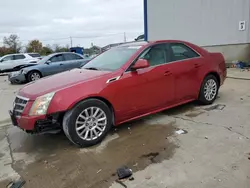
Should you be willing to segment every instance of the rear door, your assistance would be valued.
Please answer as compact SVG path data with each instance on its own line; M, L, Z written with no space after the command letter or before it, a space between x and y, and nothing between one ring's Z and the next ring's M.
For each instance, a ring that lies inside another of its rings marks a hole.
M195 99L196 98L199 91L199 84L200 82L199 77L199 73L200 69L203 65L202 61L202 57L190 47L183 43L170 43L169 46L169 50L171 59L171 63L169 65L169 69L174 76L175 80L175 92L176 100L177 102L181 102L187 100Z
M14 67L25 64L26 63L25 59L26 57L22 54L16 54L18 55L14 55L13 65Z

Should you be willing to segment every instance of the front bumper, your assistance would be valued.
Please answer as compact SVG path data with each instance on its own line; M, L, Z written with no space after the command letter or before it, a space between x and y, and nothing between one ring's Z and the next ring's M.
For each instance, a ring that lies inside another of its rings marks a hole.
M20 128L25 131L29 133L53 133L61 130L61 122L63 115L62 113L59 113L51 115L33 116L26 116L16 117L12 111L9 111L9 112L12 122L13 125Z
M11 74L8 74L8 80L12 83L21 83L26 82L26 78L24 74L19 74L17 75L13 73L9 73Z

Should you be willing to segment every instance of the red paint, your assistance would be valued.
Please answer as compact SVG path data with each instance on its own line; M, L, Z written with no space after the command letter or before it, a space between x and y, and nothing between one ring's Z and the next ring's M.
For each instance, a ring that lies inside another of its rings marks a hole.
M97 97L102 98L109 102L113 107L115 115L115 124L118 125L122 123L154 113L188 102L198 99L200 87L205 76L210 73L217 74L220 78L220 82L222 85L226 77L226 70L224 58L220 53L210 53L203 49L193 44L182 41L168 40L170 41L164 41L150 42L141 47L121 68L113 72L103 71L82 70L78 69L55 75L51 77L40 80L33 84L29 84L20 90L18 95L29 98L31 100L27 106L22 117L18 121L21 127L28 130L33 129L35 120L46 118L44 116L38 117L30 117L28 113L34 100L39 96L51 92L56 92L52 100L46 114L50 114L69 110L76 104L84 99ZM161 43L170 43L168 42L179 43L183 43L202 55L198 58L190 59L179 62L174 62L152 67L148 67L146 60L140 60L133 66L138 70L134 71L125 72L138 55L150 46ZM116 81L107 83L108 80L116 77L120 78Z
M150 65L148 61L143 59L139 59L135 64L135 65L132 66L133 71L134 70L146 68L150 67Z

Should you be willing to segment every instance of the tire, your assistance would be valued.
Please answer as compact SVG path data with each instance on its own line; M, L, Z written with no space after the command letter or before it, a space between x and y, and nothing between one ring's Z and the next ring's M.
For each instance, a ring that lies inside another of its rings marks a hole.
M41 78L42 78L41 73L37 71L32 71L28 73L27 78L28 82L36 81L37 80Z
M83 101L76 105L73 109L69 111L64 115L63 122L63 130L65 134L72 143L80 147L89 147L97 144L101 142L105 138L109 131L112 125L112 113L110 109L103 101L96 99L89 99L84 101Z
M208 105L212 104L216 99L218 94L219 88L219 83L217 79L214 75L209 75L205 77L201 86L199 95L199 99L198 99L201 104ZM208 89L209 88L211 89Z

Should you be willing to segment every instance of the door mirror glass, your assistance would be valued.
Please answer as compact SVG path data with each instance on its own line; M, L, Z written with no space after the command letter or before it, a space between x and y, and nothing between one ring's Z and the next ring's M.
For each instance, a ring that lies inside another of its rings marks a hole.
M137 60L137 62L132 66L132 70L134 70L146 68L150 66L149 62L147 62L149 61L144 59L141 59Z

